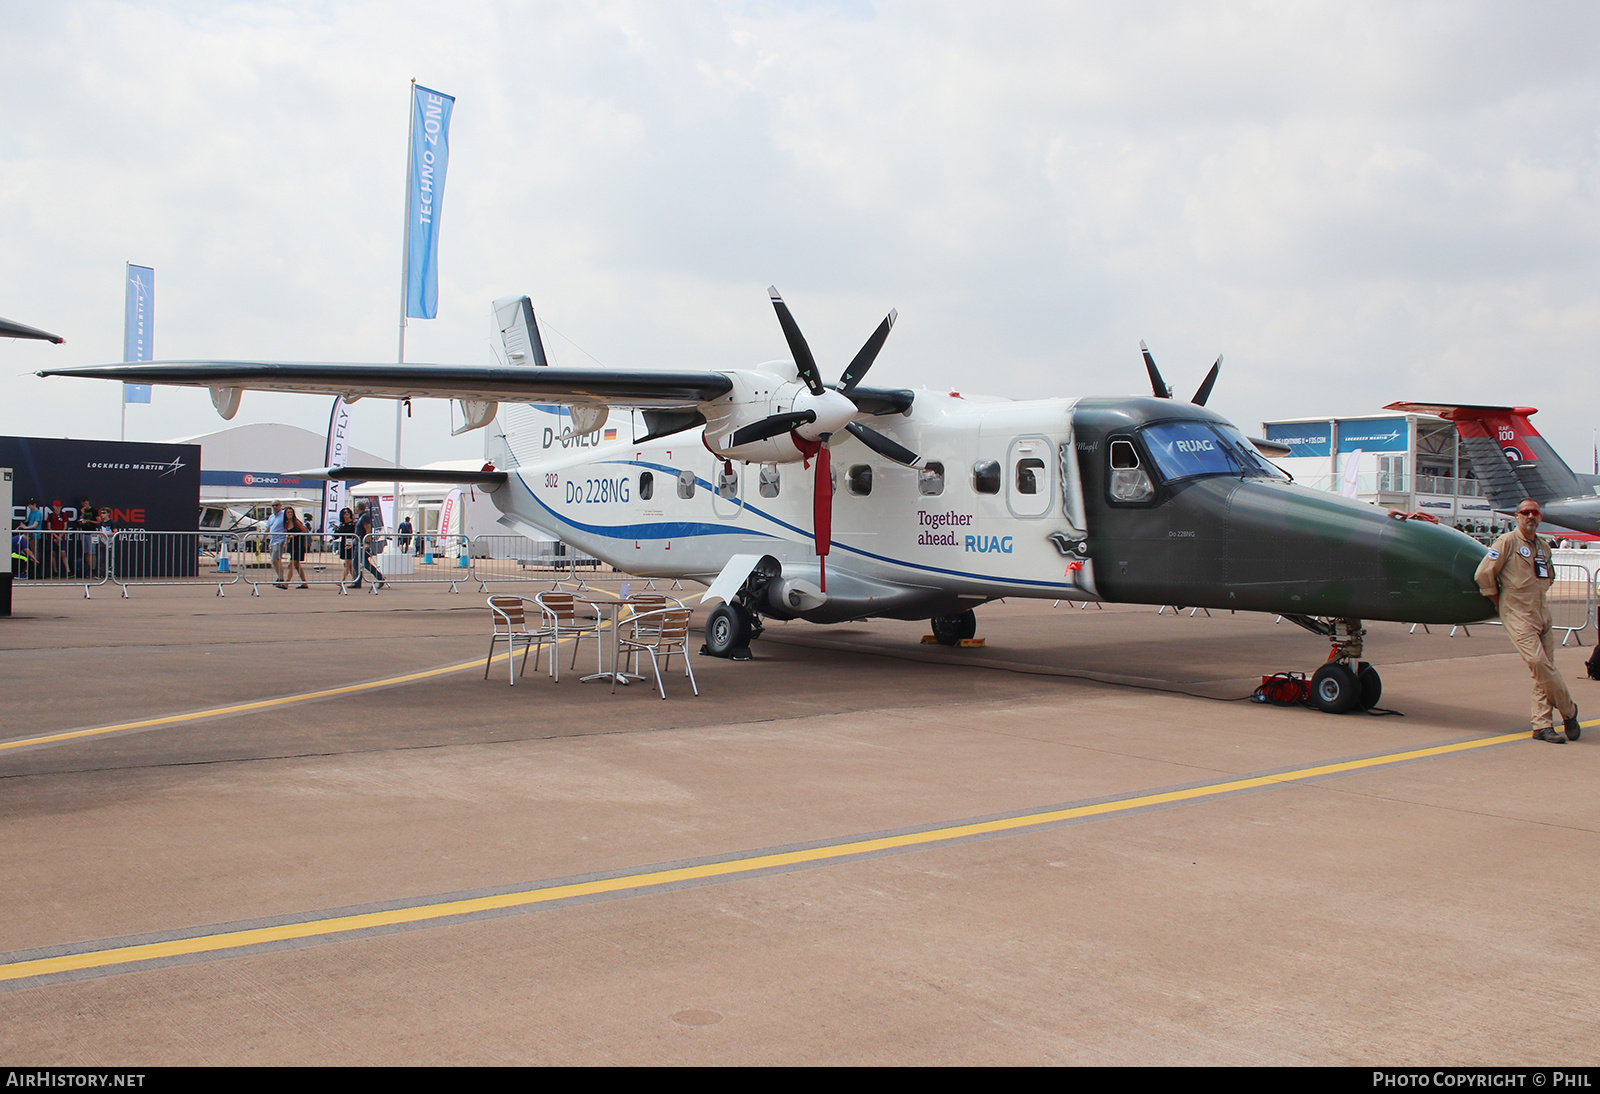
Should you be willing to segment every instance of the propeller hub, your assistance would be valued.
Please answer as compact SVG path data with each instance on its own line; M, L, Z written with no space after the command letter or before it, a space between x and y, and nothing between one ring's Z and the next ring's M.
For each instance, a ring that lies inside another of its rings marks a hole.
M844 429L854 418L858 409L849 397L831 389L824 389L819 395L803 390L795 397L792 409L797 412L810 410L817 416L814 422L797 426L793 432L805 440L817 441L826 436Z

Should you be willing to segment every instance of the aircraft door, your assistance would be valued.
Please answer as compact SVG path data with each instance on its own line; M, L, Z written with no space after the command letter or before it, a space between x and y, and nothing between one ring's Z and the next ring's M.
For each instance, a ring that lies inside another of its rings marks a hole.
M1054 507L1055 487L1055 464L1050 441L1042 436L1025 436L1014 439L1010 445L1005 469L1008 507L1013 516L1024 519L1036 519L1048 515Z

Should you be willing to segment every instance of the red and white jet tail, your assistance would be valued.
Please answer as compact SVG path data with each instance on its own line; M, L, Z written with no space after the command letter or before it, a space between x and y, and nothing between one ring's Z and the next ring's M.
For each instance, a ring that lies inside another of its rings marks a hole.
M1438 416L1455 423L1463 447L1492 505L1498 510L1513 511L1522 499L1529 496L1544 505L1570 498L1593 497L1600 476L1575 474L1530 422L1536 408L1522 407L1395 402L1385 409Z

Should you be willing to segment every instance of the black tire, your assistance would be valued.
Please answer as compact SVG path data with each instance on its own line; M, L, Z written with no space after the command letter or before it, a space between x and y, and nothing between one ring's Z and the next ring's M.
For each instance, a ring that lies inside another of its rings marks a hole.
M1359 696L1358 684L1355 673L1345 664L1337 662L1329 662L1320 667L1313 675L1310 688L1312 702L1319 709L1327 713L1344 714L1356 709Z
M956 646L960 641L974 638L977 627L975 613L969 610L958 614L934 618L930 620L934 635L939 643L948 646Z
M1382 683L1379 674L1369 663L1361 662L1356 675L1357 682L1358 708L1365 711L1375 708L1382 697Z
M751 635L751 617L749 612L741 606L724 602L716 607L708 617L705 629L705 651L712 656L727 658L736 650L748 647Z

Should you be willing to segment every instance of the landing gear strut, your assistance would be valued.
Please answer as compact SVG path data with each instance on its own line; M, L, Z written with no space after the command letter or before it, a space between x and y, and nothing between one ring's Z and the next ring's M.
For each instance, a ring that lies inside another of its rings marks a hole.
M1378 672L1367 662L1359 660L1363 652L1363 640L1366 633L1359 620L1286 615L1286 619L1331 641L1332 647L1329 660L1314 673L1310 686L1311 702L1324 712L1341 714L1356 710L1369 710L1376 706L1382 696L1382 683Z

